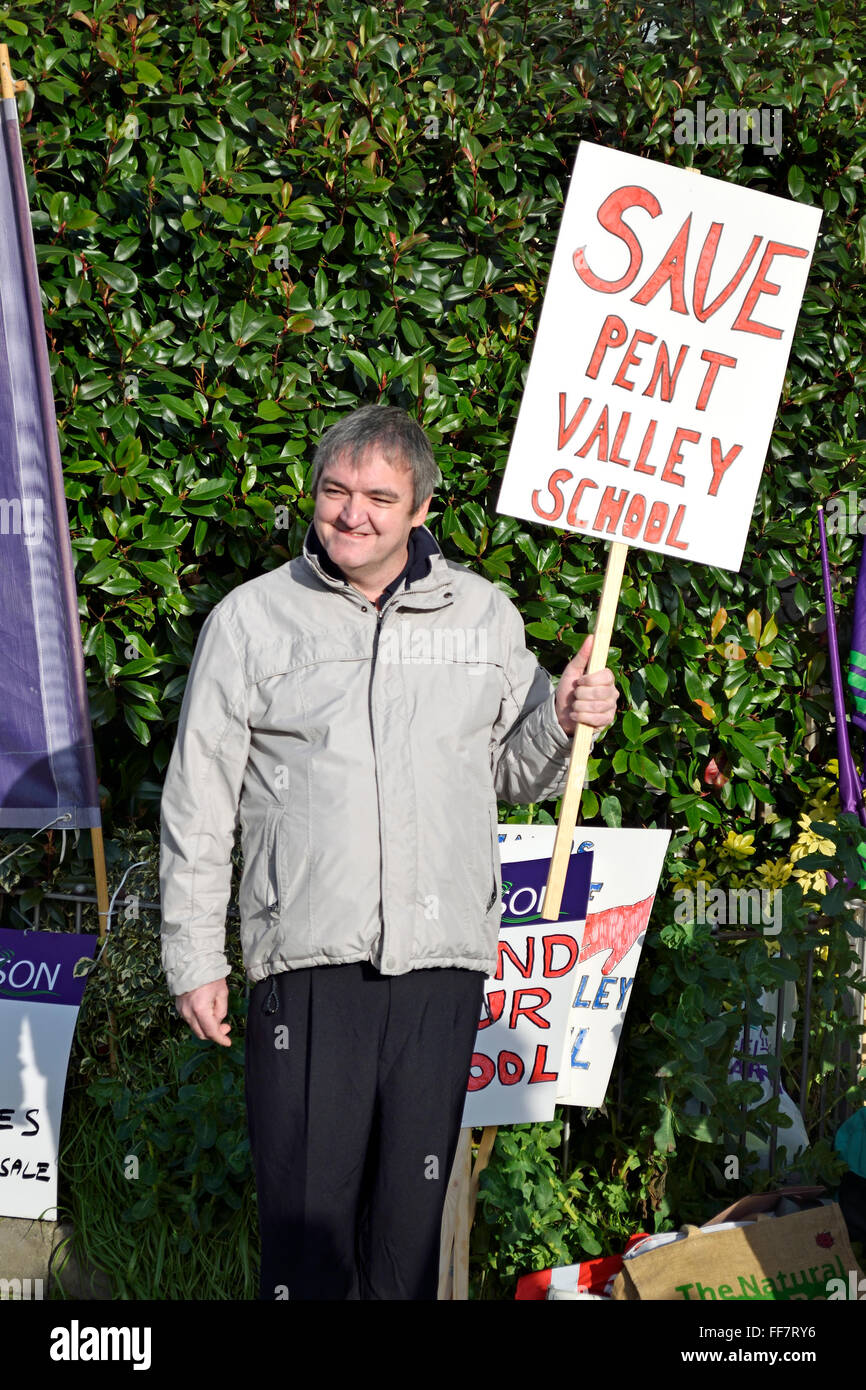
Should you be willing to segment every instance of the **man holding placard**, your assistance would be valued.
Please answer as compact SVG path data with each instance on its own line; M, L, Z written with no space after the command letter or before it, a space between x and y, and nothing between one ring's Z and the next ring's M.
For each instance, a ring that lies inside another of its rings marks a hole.
M235 824L243 828L244 869L239 898L245 968L252 984L246 1038L247 1101L262 1234L261 1298L271 1299L435 1299L442 1206L457 1139L485 981L495 964L501 908L496 798L521 803L555 797L563 789L573 732L579 722L599 731L614 718L618 691L608 670L587 674L592 638L569 662L555 690L527 646L520 612L497 586L444 557L424 521L439 474L424 432L401 410L371 405L354 413L324 434L314 464L315 513L300 557L233 590L207 617L195 652L162 801L163 964L179 1010L197 1036L230 1046L224 932Z

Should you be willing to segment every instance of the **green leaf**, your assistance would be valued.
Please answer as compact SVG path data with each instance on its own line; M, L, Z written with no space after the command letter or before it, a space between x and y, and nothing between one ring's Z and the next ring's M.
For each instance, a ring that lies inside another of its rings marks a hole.
M661 1121L653 1137L655 1148L662 1153L670 1153L675 1152L676 1146L674 1134L673 1114L669 1106L662 1106L662 1116Z
M485 282L487 263L487 258L481 255L470 258L464 265L462 271L462 280L464 285L471 290L477 289Z
M259 314L245 300L234 305L229 315L229 334L232 341L240 345L244 345L261 337L271 330L272 322L270 316Z
M223 497L231 494L232 482L224 478L216 479L199 479L190 490L187 501L198 503L211 500L217 497Z
M159 395L156 399L164 409L181 418L201 424L201 415L192 403L172 395Z
M640 741L643 725L641 721L633 711L627 710L623 716L622 723L623 731L626 738L632 743Z
M347 349L345 355L353 364L365 378L378 385L379 378L378 374L369 359L362 353L353 349Z
M94 267L99 277L103 280L113 289L121 293L128 294L134 293L138 287L138 278L131 268L125 265L116 263L112 265L100 264Z
M629 755L629 769L640 779L661 790L665 788L665 778L663 772L653 760L643 754L636 753Z
M787 180L789 192L794 199L799 198L805 188L805 179L802 170L797 166L791 166L788 171Z
M553 621L549 620L545 620L524 625L526 632L531 635L542 640L555 640L558 633L558 625Z
M195 193L200 192L204 181L204 169L201 161L186 146L180 146L178 152L180 163L187 181Z
M730 732L729 738L744 759L752 766L762 769L767 766L769 754L768 750L762 749L737 732Z

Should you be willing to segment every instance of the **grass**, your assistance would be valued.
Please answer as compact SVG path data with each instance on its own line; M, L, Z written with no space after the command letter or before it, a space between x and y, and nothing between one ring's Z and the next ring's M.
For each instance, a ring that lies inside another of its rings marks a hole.
M245 1119L235 1057L230 1065L221 1050L190 1039L162 1050L158 1065L146 1057L122 1062L123 1079L101 1079L92 1092L84 1081L69 1087L66 1095L59 1160L59 1217L74 1224L73 1248L81 1264L105 1272L117 1300L248 1300L257 1298L259 1248L254 1182L247 1155L244 1163ZM59 1288L52 1297L66 1297Z

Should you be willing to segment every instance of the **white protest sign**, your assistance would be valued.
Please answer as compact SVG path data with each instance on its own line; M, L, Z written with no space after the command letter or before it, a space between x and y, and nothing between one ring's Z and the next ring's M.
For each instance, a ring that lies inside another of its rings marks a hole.
M575 831L568 880L576 868L576 855L593 855L589 902L577 969L569 977L572 1004L565 1041L556 1100L560 1103L586 1107L602 1105L606 1094L670 837L670 830L633 829L581 826ZM513 851L507 842L517 833L533 853L547 853L553 828L536 826L508 827L508 840L500 847L504 858Z
M499 512L731 570L739 569L820 222L819 209L584 141L580 145L563 214L528 375L497 507Z
M502 912L497 967L486 987L485 1006L472 1059L461 1127L497 1125L551 1119L554 1113L561 1060L590 885L593 857L587 853L573 866L557 922L544 921L540 915L555 827L542 827L540 837L523 840L520 833L525 827L499 826L502 867Z
M586 1107L603 1105L618 1047L648 925L671 834L669 830L601 828L586 826L578 828L575 838L578 850L593 853L592 882L584 936L574 980L575 989L557 1099L562 1103Z
M57 1160L65 1083L71 1043L86 979L72 974L77 960L93 957L98 938L91 934L0 929L0 1215L57 1220Z
M774 1015L773 1022L766 1024L749 1024L747 1045L745 1041L745 1026L741 1027L728 1070L728 1081L757 1082L761 1087L761 1098L747 1103L750 1111L773 1099L774 1081L767 1063L771 1057L777 1067L780 1059L775 1056L776 1016L779 1000L774 991L764 991L757 999L758 1008ZM792 1157L808 1147L809 1141L801 1111L780 1082L777 1101L779 1110L791 1120L791 1126L778 1130L778 1144L786 1148L788 1156ZM792 981L786 981L784 987L782 1037L784 1041L792 1041L795 1031L796 989ZM748 1129L745 1138L748 1148L757 1152L758 1167L769 1168L769 1144ZM744 1052L750 1056L747 1063L743 1057Z

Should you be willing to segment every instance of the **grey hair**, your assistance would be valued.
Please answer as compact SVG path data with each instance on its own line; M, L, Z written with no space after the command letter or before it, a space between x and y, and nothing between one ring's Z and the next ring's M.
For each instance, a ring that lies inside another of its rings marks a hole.
M391 466L409 468L413 475L413 512L433 492L441 480L440 470L436 464L430 444L422 428L402 409L390 406L368 405L358 409L327 430L322 437L315 451L313 463L312 490L315 495L323 468L339 459L354 465L360 463L368 449L378 448Z

